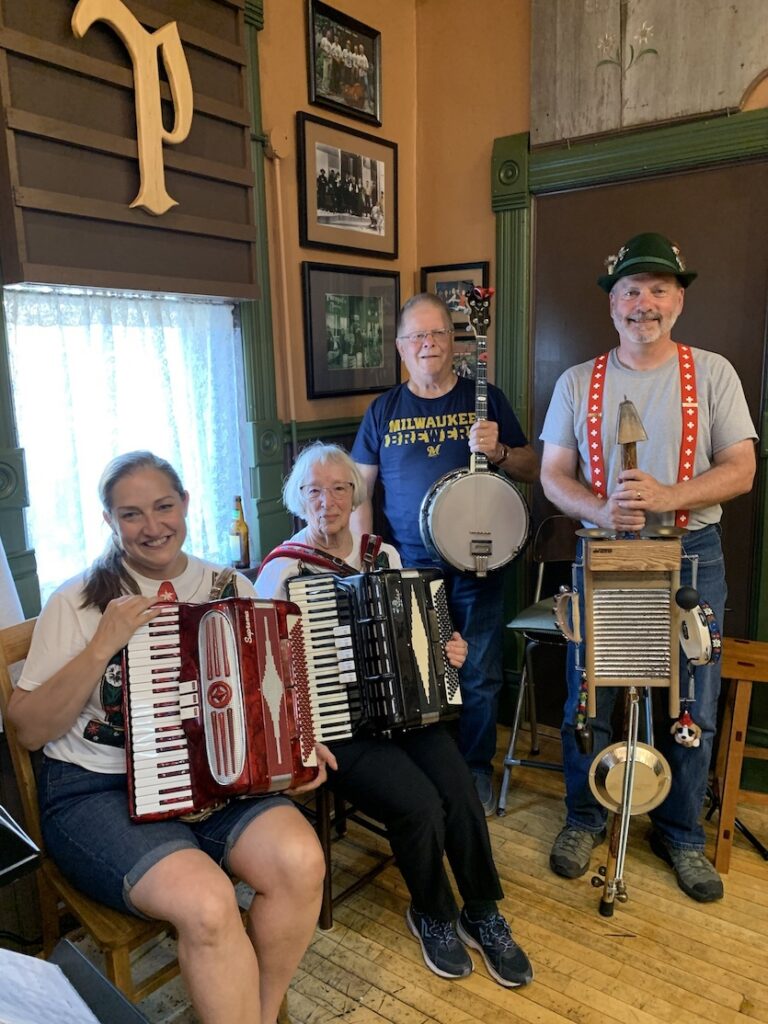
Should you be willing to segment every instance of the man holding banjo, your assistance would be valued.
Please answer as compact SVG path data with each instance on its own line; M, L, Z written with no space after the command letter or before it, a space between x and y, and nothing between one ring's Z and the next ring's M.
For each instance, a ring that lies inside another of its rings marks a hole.
M383 486L383 509L391 537L406 567L440 566L445 573L452 619L469 646L469 654L461 673L462 709L459 727L459 746L475 778L476 788L487 815L494 813L496 801L492 780L492 761L496 748L496 715L502 679L503 609L503 572L484 572L503 563L504 531L527 534L527 508L506 474L516 481L532 482L538 478L538 460L503 392L492 386L485 387L485 362L478 360L478 386L482 375L482 393L473 380L457 377L453 367L453 325L449 310L438 296L422 292L405 303L398 318L396 345L410 378L377 398L367 410L351 452L367 485L368 499L354 515L357 531L372 531L372 496L377 477ZM484 552L473 556L480 571L471 571L475 563L450 556L452 549ZM488 470L489 464L504 473Z

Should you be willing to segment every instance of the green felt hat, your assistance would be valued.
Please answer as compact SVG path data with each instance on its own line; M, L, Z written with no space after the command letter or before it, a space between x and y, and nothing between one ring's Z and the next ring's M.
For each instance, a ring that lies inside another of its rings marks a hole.
M609 293L616 282L624 277L642 273L673 274L685 289L698 275L694 272L686 271L685 263L677 246L659 233L643 233L635 236L623 245L617 255L610 255L605 262L607 273L599 277L597 283L605 291Z

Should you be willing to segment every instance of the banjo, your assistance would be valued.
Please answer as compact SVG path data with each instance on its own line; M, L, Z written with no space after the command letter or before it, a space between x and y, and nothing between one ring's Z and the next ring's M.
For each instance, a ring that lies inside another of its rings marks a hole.
M451 471L437 480L425 495L420 507L420 530L423 543L433 558L440 559L459 570L474 573L479 577L486 576L489 571L503 567L521 552L529 533L529 512L522 494L503 473L491 472L486 454L472 452L469 467ZM487 329L490 322L489 307L493 289L475 287L469 298L471 328L476 338L477 352L475 411L477 420L487 420Z

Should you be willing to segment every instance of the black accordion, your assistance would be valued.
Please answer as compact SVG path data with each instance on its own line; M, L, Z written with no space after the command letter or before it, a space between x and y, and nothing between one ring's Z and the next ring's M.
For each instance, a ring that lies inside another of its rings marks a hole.
M327 573L294 577L287 582L288 598L301 609L308 674L317 693L323 697L323 737L330 741L348 738L362 731L381 733L415 728L458 716L461 704L458 671L447 662L444 646L453 633L443 576L438 570L381 570L343 577Z

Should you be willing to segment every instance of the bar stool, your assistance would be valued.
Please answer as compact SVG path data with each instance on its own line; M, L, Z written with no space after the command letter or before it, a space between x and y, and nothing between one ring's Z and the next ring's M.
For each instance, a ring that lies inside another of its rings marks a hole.
M543 645L561 648L563 656L563 681L565 681L565 653L568 645L554 621L552 597L560 585L570 584L572 563L576 555L577 538L576 531L582 524L564 515L557 514L545 518L536 530L532 550L532 557L537 566L533 603L521 612L507 624L507 628L521 634L524 640L523 664L508 747L504 760L504 769L496 813L500 816L506 814L506 802L512 768L516 766L534 767L552 771L562 771L562 764L517 757L515 752L523 713L523 705L526 700L531 737L530 753L534 758L539 752L537 722L534 663L536 650ZM542 598L545 589L550 596Z

